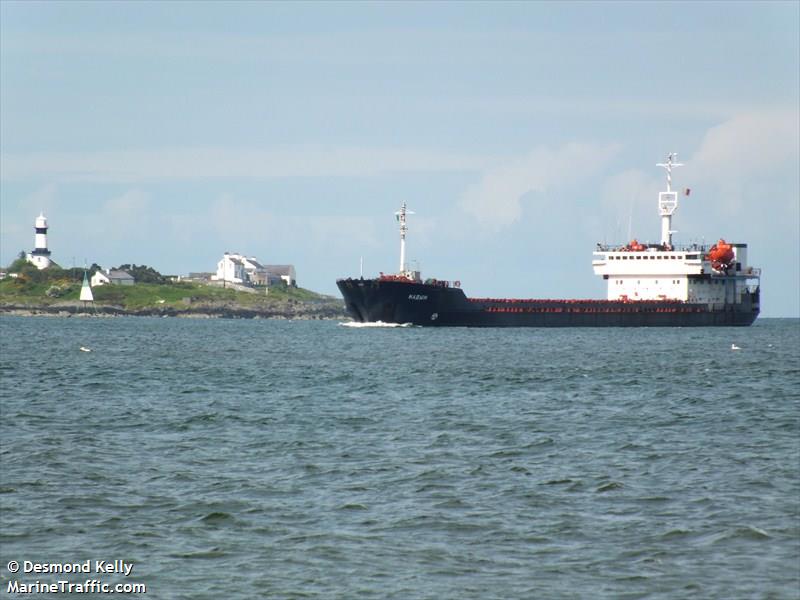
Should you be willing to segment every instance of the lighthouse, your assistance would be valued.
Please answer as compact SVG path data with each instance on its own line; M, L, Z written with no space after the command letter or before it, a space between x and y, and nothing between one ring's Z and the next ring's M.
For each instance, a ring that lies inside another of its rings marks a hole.
M27 255L28 261L35 265L40 270L46 269L51 265L50 252L47 246L47 231L48 227L46 218L41 211L39 216L35 219L35 247L33 251Z

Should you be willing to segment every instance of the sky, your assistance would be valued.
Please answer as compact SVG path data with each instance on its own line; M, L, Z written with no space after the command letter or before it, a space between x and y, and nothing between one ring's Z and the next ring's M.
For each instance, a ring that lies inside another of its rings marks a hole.
M213 270L225 250L255 256L264 264L295 264L300 286L337 296L336 278L358 275L362 258L365 276L398 271L399 235L393 214L405 200L411 210L406 255L425 277L460 281L469 296L602 299L606 283L591 271L592 252L597 242L660 241L657 193L665 187L664 170L654 166L674 151L684 166L674 171L674 187L691 189L672 218L676 244L725 240L749 244L750 263L762 268L762 317L800 317L800 2L353 2L16 2L0 1L0 264L8 265L20 251L34 248L34 218L43 210L48 219L51 257L62 266L144 264L170 275Z

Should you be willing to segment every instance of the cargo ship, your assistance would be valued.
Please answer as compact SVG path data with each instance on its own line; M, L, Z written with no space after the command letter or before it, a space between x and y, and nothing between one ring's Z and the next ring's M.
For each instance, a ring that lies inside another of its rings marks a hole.
M672 245L672 217L678 206L679 192L672 189L672 169L682 166L671 153L665 162L656 164L666 170L666 190L658 193L658 210L661 220L661 238L659 243L641 243L635 239L626 244L614 245L597 244L592 263L594 273L607 281L607 299L539 299L471 298L465 294L459 281L423 280L419 271L411 270L406 265L406 241L409 212L405 201L396 215L400 231L400 267L397 274L382 274L375 278L347 278L336 280L349 314L355 322L439 326L496 327L627 327L748 326L754 322L760 311L760 269L747 265L747 244L726 242L723 238L713 245Z

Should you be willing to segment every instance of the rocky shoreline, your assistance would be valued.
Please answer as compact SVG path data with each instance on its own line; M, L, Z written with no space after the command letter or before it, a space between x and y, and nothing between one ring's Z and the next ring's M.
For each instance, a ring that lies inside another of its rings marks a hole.
M58 302L51 304L28 304L4 303L0 304L0 314L19 316L88 317L106 317L129 316L203 318L254 319L309 320L349 320L342 302L334 300L310 303L290 300L272 305L246 306L235 303L193 303L182 307L166 306L157 306L138 309L128 309L112 305L93 305L87 307L78 302Z

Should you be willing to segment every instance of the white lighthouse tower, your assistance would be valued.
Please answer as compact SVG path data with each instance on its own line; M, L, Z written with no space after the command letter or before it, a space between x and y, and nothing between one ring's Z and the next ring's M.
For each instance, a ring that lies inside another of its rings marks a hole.
M36 266L40 270L46 269L51 265L50 252L47 246L47 231L48 227L46 218L42 211L35 221L35 247L33 251L27 255L27 260Z

